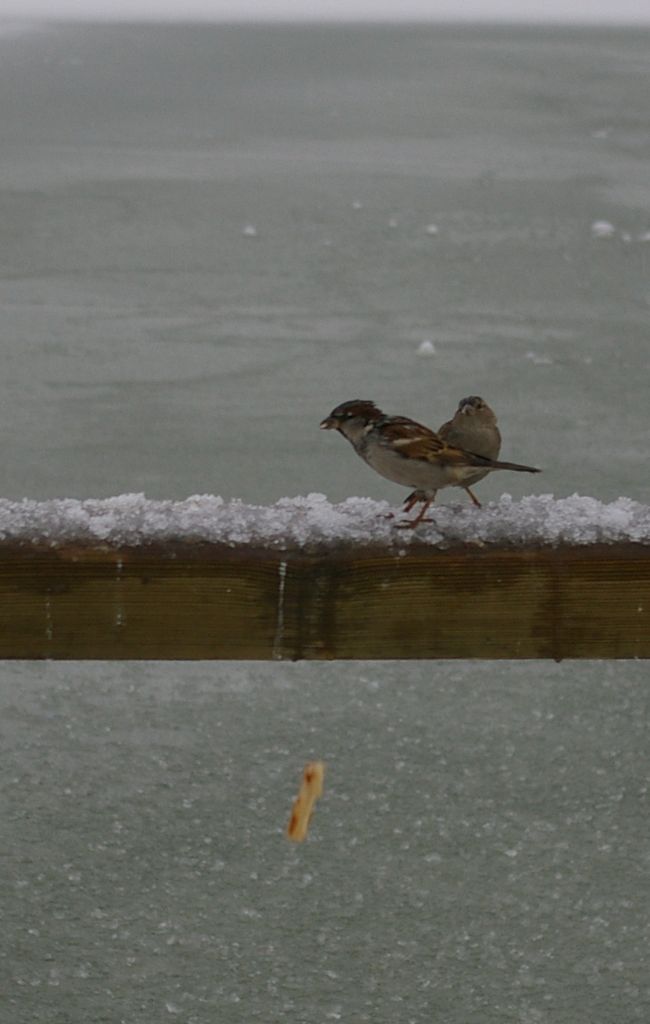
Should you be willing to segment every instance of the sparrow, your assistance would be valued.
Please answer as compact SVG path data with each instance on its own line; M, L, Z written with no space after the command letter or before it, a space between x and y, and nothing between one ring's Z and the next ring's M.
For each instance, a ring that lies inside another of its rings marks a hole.
M413 520L408 520L398 525L405 528L414 528L422 522L439 489L449 486L464 486L467 480L474 478L477 471L490 472L499 469L536 473L541 471L532 467L496 460L467 451L444 440L432 430L406 417L385 415L372 401L356 399L339 404L320 424L321 429L336 429L350 442L359 456L380 475L391 481L416 489L405 499L404 510L407 514L420 501L423 507Z
M470 396L460 400L457 410L452 419L441 426L438 430L438 435L445 441L452 445L493 460L498 458L501 446L501 437L494 412L480 396ZM481 508L481 504L469 487L484 478L490 470L479 470L464 481L461 485L476 506Z

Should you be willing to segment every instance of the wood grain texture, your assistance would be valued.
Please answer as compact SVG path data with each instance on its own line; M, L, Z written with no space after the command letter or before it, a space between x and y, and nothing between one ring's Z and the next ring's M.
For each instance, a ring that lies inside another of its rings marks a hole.
M628 544L530 549L462 548L443 551L413 544L403 556L385 549L341 545L318 551L233 548L218 545L179 543L122 549L68 545L56 549L0 544L0 657L34 659L361 659L650 658L650 547Z

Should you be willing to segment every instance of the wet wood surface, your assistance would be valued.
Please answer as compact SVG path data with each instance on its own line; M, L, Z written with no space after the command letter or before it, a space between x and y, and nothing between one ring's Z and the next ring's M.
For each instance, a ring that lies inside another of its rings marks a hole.
M334 545L319 551L232 548L220 545L178 543L133 548L0 546L0 657L7 659L278 659L481 659L650 658L650 547L628 544L548 548L458 548L446 551L412 544L405 555L385 549Z

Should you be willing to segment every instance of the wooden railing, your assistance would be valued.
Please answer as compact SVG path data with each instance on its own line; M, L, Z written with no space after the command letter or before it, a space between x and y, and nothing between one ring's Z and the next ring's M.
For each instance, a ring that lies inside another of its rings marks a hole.
M631 544L519 548L465 546L444 550L414 543L402 555L385 547L333 543L320 550L238 547L216 544L181 542L117 548L90 544L49 547L4 542L0 547L0 658L52 659L420 659L650 658L650 546Z

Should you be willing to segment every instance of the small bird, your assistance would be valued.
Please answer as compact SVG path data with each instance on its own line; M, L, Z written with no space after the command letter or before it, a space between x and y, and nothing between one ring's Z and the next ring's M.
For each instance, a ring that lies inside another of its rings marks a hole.
M501 437L494 412L480 396L470 396L460 400L457 410L452 419L441 426L437 434L445 441L452 445L493 460L498 458L501 446ZM481 504L469 487L485 477L489 471L482 469L466 479L461 485L476 506L481 508Z
M499 469L536 473L541 471L532 467L494 460L451 445L430 429L406 417L385 415L372 401L356 399L339 404L320 424L321 429L336 429L351 443L358 455L383 477L399 484L415 489L405 500L404 511L408 513L417 503L422 502L423 507L414 519L398 524L405 528L414 528L422 522L439 489L449 486L464 486L468 479L473 479L477 471L490 472Z

